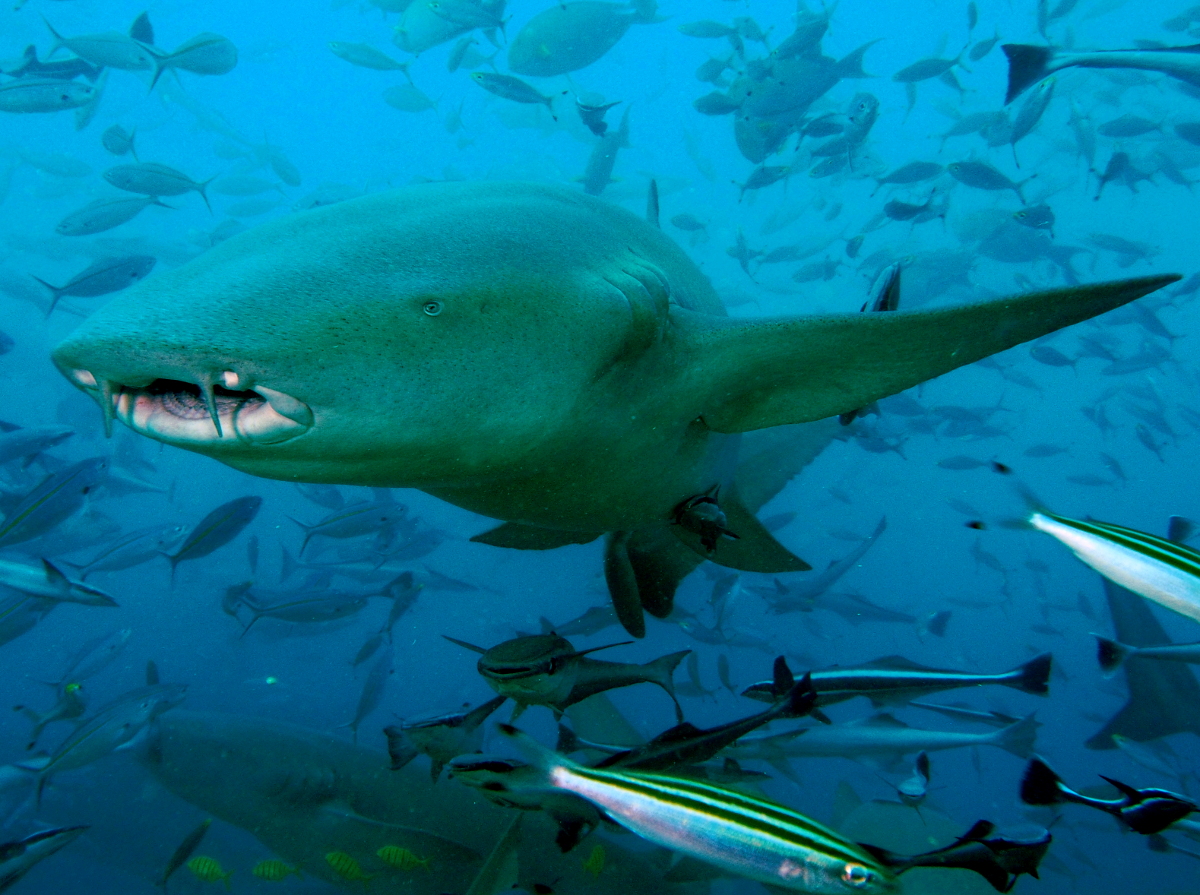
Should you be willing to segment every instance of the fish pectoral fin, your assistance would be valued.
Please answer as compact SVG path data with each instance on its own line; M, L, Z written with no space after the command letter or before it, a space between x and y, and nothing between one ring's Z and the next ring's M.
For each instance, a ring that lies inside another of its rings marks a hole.
M775 573L806 571L812 568L808 563L793 554L777 540L742 502L734 486L720 494L720 506L726 517L728 531L737 537L719 537L711 551L701 542L701 536L679 525L671 525L671 531L678 540L699 556L722 566L748 572Z
M599 537L601 532L572 531L552 529L512 522L508 522L469 538L473 542L487 544L492 546L524 550L547 550L574 544L587 544Z
M696 399L697 416L713 431L729 434L827 418L859 408L980 359L1121 306L1178 280L1178 275L1162 275L1046 291L950 308L870 314L744 319L708 316L673 308L673 327L686 348L689 364L683 388Z

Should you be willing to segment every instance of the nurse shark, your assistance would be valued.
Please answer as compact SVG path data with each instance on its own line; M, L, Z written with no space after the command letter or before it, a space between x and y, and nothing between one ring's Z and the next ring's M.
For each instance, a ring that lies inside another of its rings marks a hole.
M504 523L475 539L498 546L541 550L606 537L605 572L621 620L634 635L644 634L643 607L659 617L668 613L676 582L702 559L746 571L783 572L809 568L772 537L752 515L829 439L829 429L798 429L788 460L770 443L783 469L760 473L739 468L740 434L829 419L1005 349L1118 307L1178 279L1168 275L1062 289L944 309L867 314L730 319L707 279L679 247L653 225L617 207L561 186L534 183L460 182L419 185L285 217L231 238L184 266L135 285L93 315L53 351L55 363L69 379L99 402L109 428L115 417L140 434L209 456L254 475L284 480L417 489ZM697 531L714 512L725 535Z

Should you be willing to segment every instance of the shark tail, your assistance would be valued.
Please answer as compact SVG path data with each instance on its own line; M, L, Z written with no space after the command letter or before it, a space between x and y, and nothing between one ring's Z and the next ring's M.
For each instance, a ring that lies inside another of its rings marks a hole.
M997 731L991 740L992 744L1020 758L1028 758L1033 754L1038 724L1033 713Z
M1115 640L1102 637L1094 634L1097 642L1097 655L1099 663L1106 677L1110 677L1122 666L1132 653L1134 649Z
M1009 62L1009 74L1005 105L1011 103L1016 97L1051 73L1051 63L1056 51L1050 47L1020 44L1005 44L1001 47Z
M1030 660L1019 668L1020 676L1013 684L1023 692L1039 695L1047 695L1049 691L1049 681L1052 665L1052 653L1043 653Z
M1067 801L1063 795L1061 778L1044 762L1037 758L1033 758L1027 767L1022 779L1020 791L1020 799L1027 804L1044 806L1058 804Z

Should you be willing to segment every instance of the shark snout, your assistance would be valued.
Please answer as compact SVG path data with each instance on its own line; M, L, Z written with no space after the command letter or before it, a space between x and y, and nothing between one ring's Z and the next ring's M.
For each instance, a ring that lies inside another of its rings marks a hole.
M99 403L107 433L111 432L112 421L116 418L138 433L168 443L193 446L222 444L262 445L283 443L309 431L315 422L310 406L293 396L256 381L255 376L226 364L186 358L157 360L136 356L136 346L126 355L106 346L89 350L86 344L69 340L54 351L54 361L65 377Z

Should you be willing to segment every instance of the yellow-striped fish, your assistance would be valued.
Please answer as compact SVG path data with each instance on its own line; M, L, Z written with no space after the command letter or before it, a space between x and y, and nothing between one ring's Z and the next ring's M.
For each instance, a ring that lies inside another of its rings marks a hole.
M1079 559L1116 584L1196 621L1200 621L1200 552L1174 541L1110 523L1070 519L1036 508L1028 518L1028 523L1036 529L1050 535L1068 547Z
M328 864L339 876L348 881L361 881L365 883L374 877L364 873L359 863L350 855L341 851L332 851L325 854L325 859Z
M276 882L281 881L291 874L302 876L299 867L277 859L267 859L259 862L253 867L251 872L254 877L262 880Z
M1020 874L1034 874L1052 839L1048 832L1034 839L1020 840L992 836L994 825L982 820L950 846L920 855L904 856L852 842L822 825L777 803L697 780L623 769L586 767L549 750L508 724L498 727L523 750L543 776L535 785L567 791L598 805L615 822L651 842L709 863L731 874L782 888L810 893L881 895L898 891L898 874L917 866L968 868L984 876L998 891L1008 892Z
M421 858L411 851L403 847L389 844L382 847L375 854L386 864L393 868L405 871L410 871L420 867L429 870L430 858Z
M602 872L604 867L606 854L603 845L597 844L593 848L587 858L583 863L583 870L588 873L597 878Z
M200 880L207 883L222 881L227 889L230 889L230 879L232 871L226 872L215 858L204 856L196 856L187 861L185 866Z

